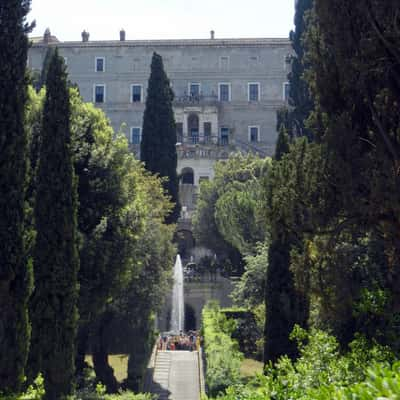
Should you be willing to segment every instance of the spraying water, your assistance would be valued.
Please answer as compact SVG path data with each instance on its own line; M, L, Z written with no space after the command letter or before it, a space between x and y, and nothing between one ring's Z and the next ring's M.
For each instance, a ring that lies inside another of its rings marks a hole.
M184 329L184 302L183 279L183 272L181 259L179 253L176 258L174 269L174 279L172 299L172 307L170 327L170 331L178 333Z

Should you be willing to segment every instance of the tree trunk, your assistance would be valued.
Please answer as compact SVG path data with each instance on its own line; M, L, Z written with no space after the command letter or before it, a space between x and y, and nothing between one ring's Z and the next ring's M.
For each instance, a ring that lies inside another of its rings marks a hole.
M107 326L111 321L113 317L111 312L104 312L99 318L94 336L93 350L92 354L95 373L98 380L107 387L107 393L117 393L119 386L114 374L114 370L108 363L108 342L106 334Z
M76 376L82 376L84 370L87 366L87 363L85 361L85 357L87 352L87 348L89 336L89 325L85 323L84 325L80 326L78 331L76 345L76 356L75 360L76 372Z

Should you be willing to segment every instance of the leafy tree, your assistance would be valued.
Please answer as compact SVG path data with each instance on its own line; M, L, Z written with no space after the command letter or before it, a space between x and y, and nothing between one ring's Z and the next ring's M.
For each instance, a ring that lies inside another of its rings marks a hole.
M249 255L245 256L245 271L238 282L236 284L232 293L232 297L235 303L239 306L243 306L252 309L260 304L264 304L265 296L265 290L266 278L268 263L268 246L267 242L258 245L256 255Z
M160 55L154 53L152 59L146 104L143 120L143 129L141 145L141 159L145 164L146 169L151 172L167 178L163 184L166 191L175 205L171 214L167 217L166 222L171 223L176 222L180 213L179 196L179 184L176 170L177 166L177 161L176 142L177 142L175 121L172 107L173 93L167 76L164 70L162 59Z
M70 94L72 149L76 174L79 179L78 190L79 201L78 220L80 245L79 296L79 328L77 340L76 370L81 379L85 365L85 356L91 347L97 379L104 383L109 392L116 391L119 386L107 357L119 332L108 328L121 319L124 323L124 334L117 340L125 346L124 351L131 353L129 380L130 387L138 388L148 354L146 348L152 344L153 315L170 283L169 278L174 250L172 243L172 228L162 223L172 207L164 196L160 180L146 171L130 152L125 138L121 135L116 136L103 112L89 103L84 103L76 89L70 88ZM44 91L38 94L30 91L32 99L28 107L32 133L32 137L41 114L41 96ZM32 159L37 157L36 147L32 138Z
M161 181L147 172L136 162L123 175L135 177L135 185L127 184L134 189L134 195L129 196L130 201L125 207L137 211L136 216L131 214L125 223L130 222L124 228L124 236L115 237L116 242L124 242L131 252L125 254L124 260L114 255L108 262L108 267L117 276L106 275L106 271L95 271L96 275L92 272L92 277L99 276L93 282L99 292L90 294L100 309L92 311L93 315L89 321L89 330L92 346L94 366L97 378L105 384L109 392L116 391L119 387L106 357L112 349L113 342L121 343L130 355L129 360L127 386L135 390L139 389L153 341L154 312L158 310L167 290L170 286L170 274L175 250L172 244L173 227L164 224L164 220L170 209L170 204L164 196ZM133 217L141 222L141 230L133 223ZM116 268L122 261L125 265L125 272L121 275L124 270ZM97 281L111 283L102 288ZM126 145L126 158L132 157ZM107 247L107 243L103 241L98 244ZM122 330L113 327L122 326ZM118 248L123 251L121 243ZM114 259L118 265L113 265ZM105 291L108 286L112 287Z
M137 275L141 267L137 255L137 246L144 227L143 221L146 214L138 196L141 167L130 152L125 138L119 135L113 139L114 133L102 111L97 109L93 105L84 103L75 89L71 89L71 125L74 135L75 170L79 178L78 192L79 198L78 223L81 236L80 261L81 265L79 275L80 289L79 302L80 316L77 346L77 372L82 375L85 364L84 359L91 341L94 365L97 378L106 385L108 392L114 392L119 388L107 359L108 354L106 325L113 319L113 312L109 309L122 290L127 286L133 275Z
M71 128L73 135L74 164L76 173L79 178L78 191L79 200L78 225L81 236L79 280L80 284L79 305L80 315L77 345L77 372L81 375L85 366L84 361L90 335L97 324L96 320L105 310L105 306L125 284L134 269L131 261L136 242L134 238L141 229L141 211L136 207L132 207L132 203L135 198L136 183L131 171L138 168L138 163L134 161L123 138L119 137L113 140L114 133L103 112L88 103L84 103L75 89L71 89ZM103 377L103 383L111 385Z
M140 389L154 342L154 321L155 313L159 312L168 291L171 287L171 274L176 250L172 244L173 232L172 227L164 224L164 220L170 209L170 205L163 196L161 183L153 176L143 173L140 198L142 204L147 204L147 210L144 222L144 230L137 247L137 258L141 264L140 273L134 276L125 290L120 297L120 314L128 323L133 336L128 344L129 355L127 385L131 389L136 391Z
M253 253L255 244L264 239L266 233L263 225L259 223L258 208L257 204L261 199L261 187L260 178L264 170L268 169L269 161L250 155L245 156L236 155L224 162L215 164L215 176L213 181L202 183L195 214L193 219L194 233L198 243L210 249L219 255L220 259L230 259L236 274L243 272L242 256L248 253Z
M24 127L24 111L26 100L26 84L25 71L28 47L27 35L33 27L25 22L30 8L30 1L4 0L0 6L0 152L0 185L1 189L0 202L0 316L0 391L19 391L23 379L28 350L30 332L27 309L27 304L31 288L32 273L30 263L28 263L24 245L24 205L25 195L27 143Z
M42 138L37 184L37 195L35 207L35 222L37 234L34 255L35 287L32 300L32 334L31 367L35 375L40 371L44 373L46 398L55 399L70 394L73 388L74 368L74 344L78 318L77 307L78 286L77 281L79 262L77 247L77 203L76 182L72 163L69 97L64 63L56 51L50 63L46 84L47 89L43 115Z

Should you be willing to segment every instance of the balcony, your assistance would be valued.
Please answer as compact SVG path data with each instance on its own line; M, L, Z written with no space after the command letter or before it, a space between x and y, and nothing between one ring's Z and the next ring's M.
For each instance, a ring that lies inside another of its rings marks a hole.
M229 146L229 136L206 135L200 133L199 135L187 136L188 135L182 136L178 135L177 142L181 145L185 145L192 146L196 145L221 146Z
M225 159L228 157L229 153L235 150L234 144L229 142L229 137L207 136L199 135L201 136L185 136L178 138L177 149L178 159L209 159L214 160Z
M176 106L186 107L189 106L216 106L219 104L218 97L215 95L207 95L209 96L201 95L186 95L182 96L177 96L174 98L173 105Z

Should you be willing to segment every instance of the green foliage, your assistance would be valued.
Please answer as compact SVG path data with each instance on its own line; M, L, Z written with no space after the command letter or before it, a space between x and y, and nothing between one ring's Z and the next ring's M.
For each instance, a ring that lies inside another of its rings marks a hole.
M222 259L229 259L238 271L242 270L241 260L238 261L237 255L245 255L254 252L254 246L259 241L263 241L266 235L265 226L260 223L259 206L261 199L261 177L270 164L270 159L261 159L257 156L236 154L225 161L216 163L215 168L215 176L213 181L202 183L195 214L193 220L195 236L199 243L211 249Z
M320 0L315 3L312 27L308 30L306 40L308 50L306 55L310 66L307 76L316 101L315 111L312 116L312 124L319 140L323 143L327 165L325 185L335 199L335 208L325 208L325 221L329 223L334 218L340 217L342 228L351 224L371 230L379 230L384 244L384 251L388 266L385 286L391 290L392 310L398 310L400 302L400 275L398 267L400 258L400 245L398 240L400 192L398 168L400 149L400 121L399 117L400 73L397 50L400 43L396 13L398 6L397 1L389 0L382 3L374 1L333 2Z
M154 53L152 58L150 79L149 79L146 103L143 119L143 129L140 154L141 159L144 163L147 170L151 172L167 178L163 183L166 193L170 196L174 206L172 213L167 218L168 223L173 223L177 221L180 213L180 208L178 195L179 189L179 184L177 174L176 129L172 105L173 95L169 80L164 70L162 59L160 55Z
M144 226L143 220L148 211L138 193L143 169L130 152L125 138L121 136L114 137L114 133L103 112L88 103L84 103L75 89L71 89L71 129L74 135L73 145L75 160L75 170L79 179L78 191L79 199L78 223L81 234L80 260L81 266L79 274L80 288L79 306L82 324L89 322L89 316L93 320L104 311L107 304L111 302L119 292L140 269L137 263L137 243Z
M25 104L27 99L26 86L27 82L25 74L28 46L27 34L31 31L32 26L25 21L30 8L30 1L3 0L0 7L0 146L1 150L0 171L0 289L0 327L1 332L0 349L0 390L7 392L16 392L21 388L28 351L30 331L27 309L27 304L31 289L32 279L31 266L27 259L24 234L25 212L26 167L27 143L24 121Z
M121 391L116 394L106 394L106 387L99 382L93 390L84 389L77 392L76 396L69 398L69 400L122 400L156 400L154 395L147 393L141 393L135 394L129 391Z
M294 268L295 260L293 254L304 254L304 238L307 233L315 229L316 222L319 218L320 205L325 201L324 194L320 186L324 172L324 163L319 146L313 143L309 144L305 138L300 138L293 142L289 152L279 161L274 160L273 165L265 179L264 194L265 198L264 209L265 223L270 226L271 237L270 241L266 285L266 312L265 361L270 360L274 361L282 355L287 354L294 358L296 354L294 345L289 339L289 334L296 323L305 326L308 320L309 302L309 283L310 277L307 263L297 263L298 269Z
M262 352L261 348L257 346L259 340L261 339L264 326L257 323L257 317L250 309L238 308L224 308L220 310L227 318L235 321L235 327L231 334L232 339L237 340L240 352L243 353L246 358L250 358L262 360Z
M52 47L48 47L45 55L40 73L40 74L37 78L33 83L37 91L38 91L44 87L46 83L48 73L51 60L54 54L55 49Z
M279 161L282 159L283 155L289 152L289 137L287 133L286 129L283 124L280 126L275 152L275 160Z
M268 262L268 245L265 243L257 245L256 255L249 255L244 258L245 262L245 271L238 282L236 283L231 296L235 304L246 307L246 308L250 309L256 306L264 303L265 297L265 285Z
M269 400L300 399L304 400L321 399L370 399L378 397L356 397L360 395L377 395L385 393L394 395L399 393L395 382L399 377L398 363L393 364L393 369L387 364L393 361L391 353L384 348L376 345L372 346L364 339L360 337L351 344L348 354L341 355L338 350L339 346L335 338L322 331L313 330L310 334L296 326L291 337L299 342L300 356L297 361L293 362L286 357L282 357L275 366L268 365L264 376L258 376L246 385L238 385L230 387L226 390L226 394L217 398L221 400L252 400L257 399Z
M232 320L228 320L215 303L210 303L203 309L202 318L202 329L204 337L204 346L206 358L206 382L210 394L215 395L229 386L239 382L240 378L240 369L241 361L243 357L238 348L238 344L230 337L235 328L235 322Z
M70 127L72 135L72 149L76 174L79 179L78 189L79 201L78 213L80 269L79 273L80 293L79 297L80 325L77 343L77 366L79 374L83 373L85 355L90 341L103 355L107 353L114 337L120 335L119 340L131 354L128 382L136 382L128 387L138 388L151 344L153 313L159 306L170 284L170 272L175 250L172 244L173 228L165 225L164 221L171 208L171 204L164 195L161 181L144 170L143 166L133 157L123 136L115 135L104 113L89 103L84 103L76 89L70 89ZM31 153L33 161L39 154L33 138L41 139L41 131L34 125L41 119L43 90L37 95L31 90L28 112L32 141ZM102 324L105 315L110 315L112 320L120 318L130 322L125 330L130 335L113 332ZM112 372L107 364L100 362L108 358L97 356L95 367L98 377L111 388ZM35 168L32 168L31 193L36 193Z
M44 380L41 374L39 374L37 378L34 380L33 384L28 387L24 393L17 395L15 395L5 396L0 393L0 399L3 400L42 400L45 394L44 384Z
M74 346L78 315L77 310L77 298L78 292L77 277L79 266L77 246L77 225L76 221L77 203L76 182L73 168L71 146L69 99L64 65L56 50L50 64L46 85L47 89L43 115L42 138L37 184L37 194L35 206L35 223L37 234L34 255L35 288L32 299L32 338L30 358L30 373L35 375L41 371L45 377L46 399L58 399L62 396L71 393L74 374Z
M214 215L216 200L217 202L218 196L214 181L205 181L201 183L201 188L197 203L195 214L192 220L194 233L199 245L202 245L209 248L217 254L218 253L220 259L227 259L235 251L223 238L217 227Z
M309 85L304 75L307 70L308 66L305 56L305 46L303 41L306 30L310 23L310 21L307 15L312 7L315 0L298 0L295 5L295 31L290 32L290 37L295 55L290 58L291 64L291 70L288 76L290 87L289 99L290 109L287 113L285 127L290 133L291 137L296 137L305 136L309 139L312 139L314 135L312 130L307 127L307 120L313 108L314 103L310 92Z

